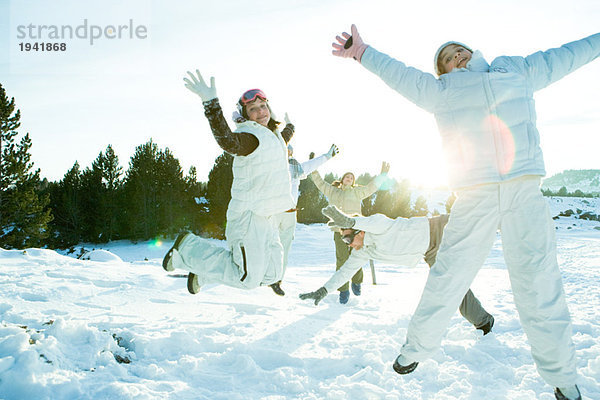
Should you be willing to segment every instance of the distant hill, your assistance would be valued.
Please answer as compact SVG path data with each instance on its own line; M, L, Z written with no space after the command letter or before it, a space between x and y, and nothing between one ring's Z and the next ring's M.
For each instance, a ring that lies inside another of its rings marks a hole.
M557 191L564 186L568 192L573 192L579 189L580 190L585 193L600 194L600 169L589 169L587 170L567 170L543 180L542 185L542 189L549 189L552 191Z

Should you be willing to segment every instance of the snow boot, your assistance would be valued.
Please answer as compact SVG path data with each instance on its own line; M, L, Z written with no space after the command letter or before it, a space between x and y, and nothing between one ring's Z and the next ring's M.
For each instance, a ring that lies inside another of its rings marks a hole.
M183 240L189 233L190 232L184 232L180 234L179 234L170 250L167 252L163 259L162 265L164 270L168 272L170 272L174 270L175 269L172 264L172 261L173 251L178 249L179 246Z
M577 385L572 386L563 388L555 388L554 393L557 400L581 400L582 398L578 388Z
M280 296L285 296L285 292L282 289L280 285L281 283L281 281L279 281L268 286L270 286L271 287L275 294L279 295Z
M198 276L195 274L190 272L188 275L187 284L187 288L190 294L197 294L199 291L201 286L200 285L198 281Z
M393 368L396 373L403 375L408 374L414 371L418 365L418 362L414 362L410 364L407 365L403 365L399 364L397 358L393 364Z
M359 283L351 283L351 287L352 291L355 296L360 296L361 294L361 284Z
M484 336L491 332L492 328L494 324L494 320L493 316L492 316L489 322L481 326L476 328L477 329L482 331Z
M344 290L346 291L340 291L339 294L339 300L340 304L345 304L348 302L350 294L349 290Z

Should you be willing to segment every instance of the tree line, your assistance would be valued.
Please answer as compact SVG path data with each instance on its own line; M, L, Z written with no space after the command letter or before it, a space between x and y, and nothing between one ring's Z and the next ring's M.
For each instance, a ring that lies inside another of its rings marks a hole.
M549 188L545 189L541 189L544 196L549 197L557 196L558 197L573 197L590 198L599 197L600 194L596 193L585 193L579 189L572 192L568 192L567 187L563 186L557 191L553 191Z
M0 84L0 248L43 247L68 248L82 242L97 243L126 239L136 241L173 236L182 231L188 230L207 237L224 238L226 215L232 181L232 156L224 153L217 157L206 182L198 182L195 166L184 174L179 161L168 148L161 149L152 139L136 148L130 159L126 170L122 167L113 147L109 145L101 151L91 165L83 167L77 162L66 172L61 180L53 182L40 178L40 169L35 169L29 152L32 145L29 133L17 140L20 123L20 111L16 109L14 98L9 99ZM419 197L413 206L408 181L389 180L386 187L363 201L363 214L383 213L393 218L425 215L429 213L425 198ZM320 210L327 205L327 199L315 186L309 178L301 182L298 204L298 222L303 223L321 223L326 221ZM373 177L368 174L358 176L357 183L366 185ZM323 178L329 183L339 178L330 173Z

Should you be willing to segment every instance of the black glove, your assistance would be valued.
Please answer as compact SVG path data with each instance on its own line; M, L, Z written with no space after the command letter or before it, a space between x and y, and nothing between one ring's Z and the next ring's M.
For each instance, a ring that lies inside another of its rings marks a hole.
M339 153L339 151L338 147L334 144L333 143L329 150L326 154L329 160Z
M308 293L300 294L299 297L302 300L311 299L315 299L314 304L317 305L323 298L327 296L328 293L326 288L325 287L321 287L316 291Z
M322 209L322 213L326 216L332 220L328 222L328 226L334 228L351 229L355 224L355 219L348 216L340 211L335 205L330 205Z

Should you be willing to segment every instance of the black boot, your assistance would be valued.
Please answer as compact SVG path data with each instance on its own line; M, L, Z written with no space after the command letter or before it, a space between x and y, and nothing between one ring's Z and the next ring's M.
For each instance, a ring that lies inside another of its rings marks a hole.
M284 296L285 294L280 285L281 283L281 281L268 285L271 287L275 294L279 295L280 296Z
M408 365L404 366L399 364L397 360L393 363L393 368L396 373L403 375L408 374L414 371L418 365L418 362L414 362Z
M188 275L187 284L187 288L190 294L197 294L199 291L201 287L199 284L197 275L193 273L190 272Z
M561 389L559 388L555 388L554 393L557 400L581 400L582 398L578 389L577 385L574 385L574 386L566 388ZM568 395L570 397L567 397L567 393ZM564 391L565 393L562 392Z
M184 232L180 234L179 234L170 250L167 252L163 259L162 265L164 270L168 272L172 271L175 269L172 265L172 258L173 252L174 250L178 250L179 246L183 240L189 233L190 232Z

